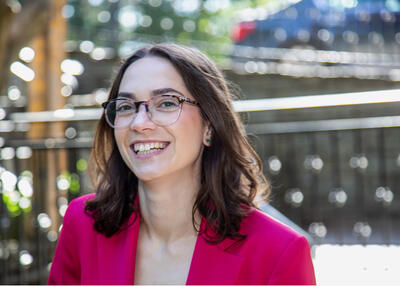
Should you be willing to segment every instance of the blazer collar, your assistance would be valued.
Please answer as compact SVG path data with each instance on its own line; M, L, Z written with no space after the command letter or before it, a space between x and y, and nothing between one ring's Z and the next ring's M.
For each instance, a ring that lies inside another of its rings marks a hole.
M195 284L199 285L203 284L235 284L243 262L243 258L234 254L229 252L229 248L235 244L242 242L227 238L217 244L213 244L206 241L206 237L215 237L215 232L210 228L206 228L207 222L203 217L194 252L186 284L191 285Z
M97 242L98 246L97 257L99 281L97 284L109 285L113 284L126 285L133 285L134 281L134 273L136 258L136 254L140 223L140 211L134 211L118 232L110 237L107 237L102 234L97 233ZM140 207L137 195L134 202L134 206Z
M201 224L194 251L186 283L188 285L235 284L243 262L243 257L234 254L229 250L233 245L243 242L227 238L217 244L210 243L206 241L206 237L216 237L215 232L210 228L206 228L208 222L203 218ZM137 245L140 223L140 212L138 211L130 215L125 229L114 235L110 239L101 234L97 234L99 247L97 255L99 262L100 278L101 284L130 284L134 283L134 274ZM118 278L116 282L114 273L118 273ZM134 205L138 205L137 198Z
M111 237L107 237L102 234L97 233L97 253L98 281L96 284L111 285L111 284L118 285L132 285L134 281L134 273L136 258L136 254L139 231L140 217L137 211L131 215L128 221L128 225L124 224L125 227Z

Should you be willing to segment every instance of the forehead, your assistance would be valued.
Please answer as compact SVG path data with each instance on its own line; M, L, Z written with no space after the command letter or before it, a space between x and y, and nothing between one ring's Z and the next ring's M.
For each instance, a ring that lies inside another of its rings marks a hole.
M132 63L126 70L122 78L120 85L119 92L133 93L138 96L141 94L147 94L152 91L157 89L172 88L177 90L186 95L189 95L182 78L175 68L168 60L158 57L153 56L140 59Z

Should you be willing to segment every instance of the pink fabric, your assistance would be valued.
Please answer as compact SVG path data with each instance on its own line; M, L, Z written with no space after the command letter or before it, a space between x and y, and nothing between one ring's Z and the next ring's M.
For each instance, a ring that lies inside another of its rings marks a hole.
M310 284L315 285L315 277L308 243L305 238L258 210L253 210L242 222L240 232L247 235L246 239L242 241L227 239L216 245L207 243L202 234L198 236L186 284L248 284L298 285ZM64 218L63 226L55 254L48 281L49 284L134 284L135 263L137 242L139 227L139 219L135 220L137 214L132 214L125 229L109 238L93 230L93 219L84 213L84 202L94 195L86 195L71 202ZM201 229L204 230L205 223L203 219Z

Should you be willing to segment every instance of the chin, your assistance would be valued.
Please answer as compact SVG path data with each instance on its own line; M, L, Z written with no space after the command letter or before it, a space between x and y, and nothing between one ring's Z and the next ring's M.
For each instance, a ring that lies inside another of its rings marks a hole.
M139 180L143 182L148 182L153 180L158 179L164 176L166 176L167 175L163 173L165 172L155 171L157 170L147 171L143 171L133 170L134 173Z

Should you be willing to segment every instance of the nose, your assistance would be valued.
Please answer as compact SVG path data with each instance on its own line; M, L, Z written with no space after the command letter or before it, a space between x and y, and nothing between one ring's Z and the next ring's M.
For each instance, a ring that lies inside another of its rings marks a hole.
M138 132L142 132L148 129L154 129L156 126L151 119L147 110L146 106L143 104L141 104L130 125L130 128Z

